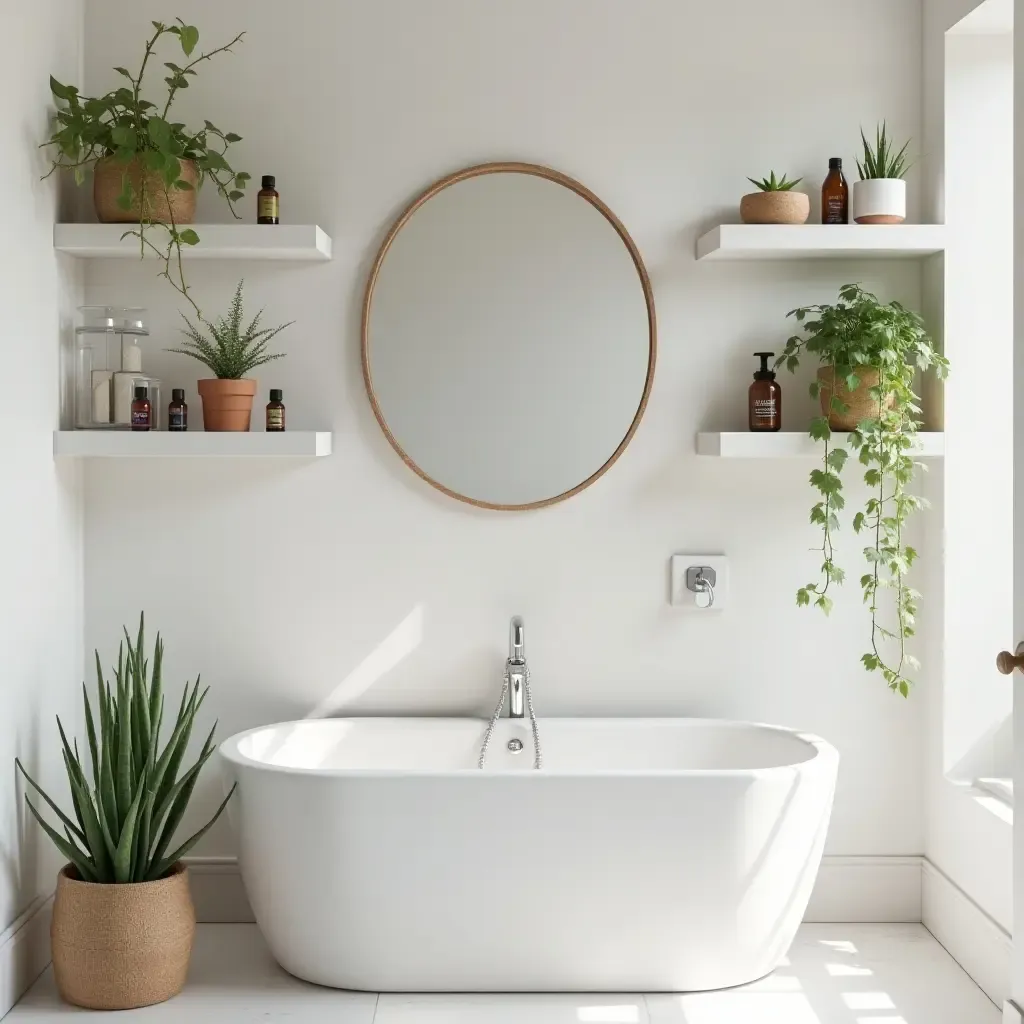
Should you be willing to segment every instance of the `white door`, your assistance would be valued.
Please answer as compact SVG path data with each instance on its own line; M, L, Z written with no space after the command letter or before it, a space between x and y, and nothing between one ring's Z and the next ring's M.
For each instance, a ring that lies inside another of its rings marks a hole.
M1015 643L1024 642L1024 26L1015 26L1014 58L1015 72L1014 120L1015 148L1014 171L1015 262L1014 429L1014 619L1016 630ZM1014 817L1014 945L1011 989L1016 1006L1024 1008L1024 806L1017 804ZM1014 791L1024 795L1024 673L1013 672L1014 766ZM1023 1018L1009 1006L1004 1019L1015 1024Z

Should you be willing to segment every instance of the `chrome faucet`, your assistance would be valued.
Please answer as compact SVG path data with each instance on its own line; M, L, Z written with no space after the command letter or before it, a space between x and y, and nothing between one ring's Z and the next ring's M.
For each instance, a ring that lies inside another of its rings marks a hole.
M509 681L510 718L524 719L524 691L528 669L525 657L525 635L523 619L519 616L514 616L510 621L509 642L509 654L506 664L506 671Z

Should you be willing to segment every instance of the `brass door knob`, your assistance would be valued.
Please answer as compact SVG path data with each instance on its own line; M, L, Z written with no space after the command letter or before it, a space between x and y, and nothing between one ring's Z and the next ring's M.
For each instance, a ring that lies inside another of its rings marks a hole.
M1024 642L1018 644L1015 653L1012 654L1007 651L1000 652L997 656L996 662L999 672L1005 675L1011 675L1015 669L1024 672Z

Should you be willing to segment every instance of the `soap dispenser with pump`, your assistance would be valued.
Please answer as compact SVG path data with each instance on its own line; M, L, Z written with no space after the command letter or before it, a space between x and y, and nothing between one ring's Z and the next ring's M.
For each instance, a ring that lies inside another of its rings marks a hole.
M782 426L782 392L780 384L776 380L776 373L769 368L768 360L774 358L774 353L766 352L758 352L753 354L761 360L761 366L754 374L754 382L749 389L748 407L749 415L749 430L753 432L771 432L780 431Z

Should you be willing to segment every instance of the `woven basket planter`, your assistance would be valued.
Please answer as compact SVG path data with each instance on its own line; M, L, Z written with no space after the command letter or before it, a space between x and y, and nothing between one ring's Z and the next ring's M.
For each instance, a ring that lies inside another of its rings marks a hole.
M94 170L93 195L97 219L103 223L139 223L141 211L140 200L143 177L145 177L148 202L147 221L168 223L172 221L178 225L194 223L199 174L196 164L189 160L181 161L180 179L188 182L193 186L191 190L173 188L167 189L161 175L152 171L145 171L137 159L125 164L110 157L97 161ZM125 173L130 178L134 194L132 206L127 210L121 208L117 201L121 194Z
M817 377L823 386L820 392L820 402L823 415L828 415L830 429L847 431L854 430L862 421L877 417L879 411L877 399L871 396L870 389L878 385L880 377L879 370L871 367L856 367L853 371L861 382L852 392L847 388L845 380L841 378L835 383L833 379L833 371L831 367L822 367L817 372ZM845 414L829 410L833 392L838 399L849 407ZM889 395L885 403L885 409L891 409L894 403L894 395Z
M157 881L131 884L99 884L80 881L69 864L59 873L51 926L51 946L56 985L64 1001L90 1009L115 1010L135 1008L162 1002L180 993L186 979L195 931L195 917L186 868L179 862L168 876Z

